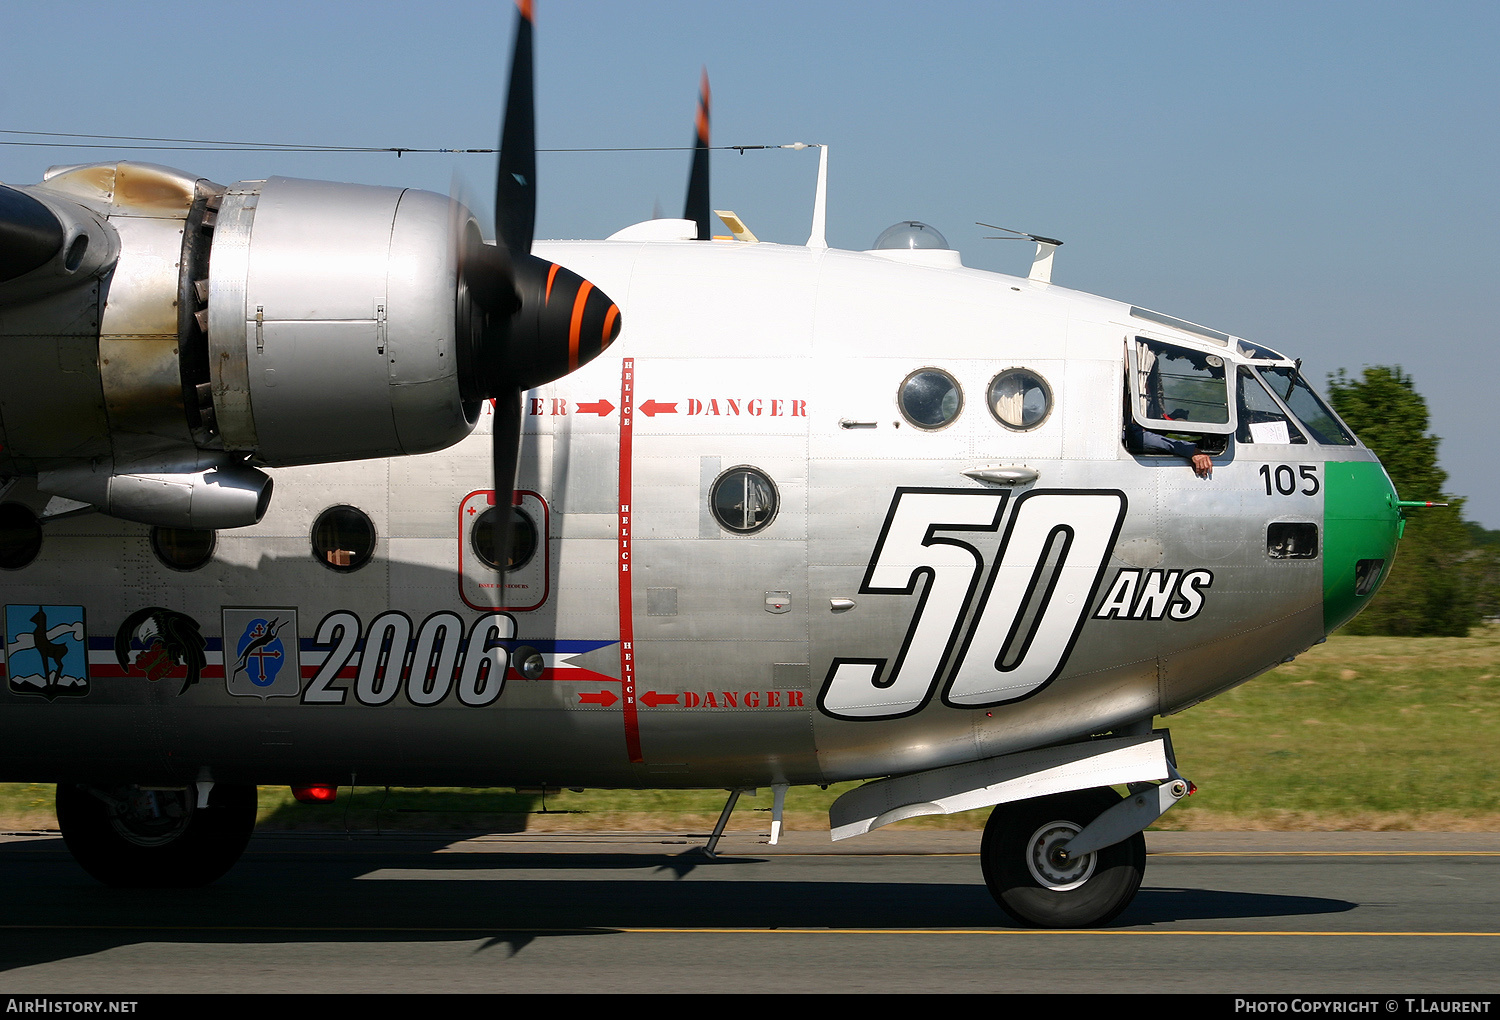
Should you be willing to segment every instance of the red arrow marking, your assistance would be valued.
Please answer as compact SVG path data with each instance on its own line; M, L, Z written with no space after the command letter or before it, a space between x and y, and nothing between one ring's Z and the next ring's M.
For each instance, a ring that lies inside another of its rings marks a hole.
M611 413L614 409L614 405L606 399L601 399L600 401L589 403L577 403L576 408L576 413L596 413L602 417Z
M653 417L658 413L677 413L677 406L675 402L671 403L662 403L649 399L637 405L638 409L649 417Z
M678 694L659 694L653 690L641 696L640 701L649 707L654 708L662 704L678 705Z
M608 707L615 703L619 698L612 692L607 690L595 693L579 695L580 703L589 703L598 704L604 707Z

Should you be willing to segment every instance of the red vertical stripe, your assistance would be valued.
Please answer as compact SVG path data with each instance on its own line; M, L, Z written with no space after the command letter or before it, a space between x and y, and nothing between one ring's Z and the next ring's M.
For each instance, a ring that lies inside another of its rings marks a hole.
M641 748L637 711L634 643L633 638L633 602L631 577L632 455L634 375L633 358L624 358L622 362L620 405L620 431L618 497L618 601L622 708L627 753L630 763L644 762Z

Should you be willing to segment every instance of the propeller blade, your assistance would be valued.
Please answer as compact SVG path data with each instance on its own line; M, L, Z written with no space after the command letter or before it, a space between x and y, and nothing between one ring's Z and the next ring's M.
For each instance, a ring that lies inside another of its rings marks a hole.
M531 0L517 0L518 15L514 50L496 173L495 244L485 244L472 213L455 201L452 227L459 278L455 324L460 396L467 403L493 398L492 465L496 505L503 509L496 539L497 559L504 563L509 555L524 392L568 374L594 358L617 337L620 327L620 312L611 299L589 281L560 266L530 254L535 222L535 123L533 65L533 14Z
M495 218L496 243L505 245L515 257L530 254L534 230L536 199L535 187L536 159L533 47L533 14L531 0L517 0L518 18L496 181Z
M698 223L698 240L711 240L710 169L709 165L710 117L711 96L706 68L703 68L696 118L695 145L683 217Z
M494 481L495 505L500 511L494 546L495 560L502 565L499 591L504 592L504 576L510 562L514 493L519 453L523 393L519 388L496 394L494 401L495 412L492 433L492 464Z

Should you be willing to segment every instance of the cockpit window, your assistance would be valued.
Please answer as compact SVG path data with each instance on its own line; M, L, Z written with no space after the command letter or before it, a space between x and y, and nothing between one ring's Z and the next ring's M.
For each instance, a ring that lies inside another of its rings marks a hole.
M1138 424L1148 429L1198 434L1228 434L1235 430L1230 408L1228 381L1224 358L1219 355L1139 337L1129 345L1133 415Z
M1355 445L1354 437L1305 381L1297 370L1290 366L1257 366L1257 370L1270 388L1305 426L1314 439L1322 445Z
M1307 440L1300 430L1288 420L1288 416L1276 402L1256 375L1248 367L1242 366L1238 369L1239 395L1239 426L1236 436L1238 442L1260 444L1306 444Z
M1255 360L1282 361L1286 360L1281 354L1263 345L1244 340L1237 340L1237 347L1242 356Z

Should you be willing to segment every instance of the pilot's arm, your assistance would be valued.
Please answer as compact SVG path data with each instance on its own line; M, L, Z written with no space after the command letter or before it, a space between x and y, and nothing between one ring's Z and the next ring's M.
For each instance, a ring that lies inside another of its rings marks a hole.
M1148 452L1165 453L1183 457L1189 461L1196 475L1202 478L1211 477L1213 465L1212 458L1199 450L1196 444L1181 440L1176 440L1139 426L1132 422L1140 448Z

